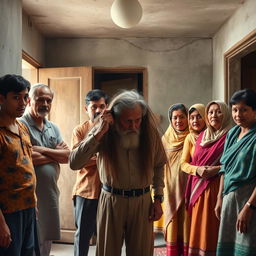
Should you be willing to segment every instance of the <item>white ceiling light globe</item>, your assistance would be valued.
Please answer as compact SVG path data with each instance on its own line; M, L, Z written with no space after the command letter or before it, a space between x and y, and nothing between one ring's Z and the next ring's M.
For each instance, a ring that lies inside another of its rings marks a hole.
M124 28L130 28L136 25L140 20L142 16L142 8L138 0L115 0L112 5L111 8L111 16L114 23L118 26Z

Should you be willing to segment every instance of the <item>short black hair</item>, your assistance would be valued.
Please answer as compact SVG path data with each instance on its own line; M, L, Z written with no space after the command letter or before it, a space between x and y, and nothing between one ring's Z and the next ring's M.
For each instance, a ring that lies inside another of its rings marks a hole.
M26 89L30 90L30 82L23 78L22 76L13 74L7 74L7 75L0 77L0 94L4 95L6 97L9 92L13 92L18 93Z
M231 107L236 104L240 102L242 102L248 106L249 106L254 110L256 110L256 92L254 90L250 89L244 89L242 90L236 91L232 96L229 103Z
M88 106L90 103L90 101L97 101L101 99L102 98L104 98L106 104L108 104L109 97L108 96L105 92L99 89L95 89L90 91L89 91L85 98L85 104Z
M169 110L169 114L168 112L170 120L172 119L172 117L173 111L177 110L181 110L187 117L188 115L188 111L185 105L180 103L172 105L170 109Z

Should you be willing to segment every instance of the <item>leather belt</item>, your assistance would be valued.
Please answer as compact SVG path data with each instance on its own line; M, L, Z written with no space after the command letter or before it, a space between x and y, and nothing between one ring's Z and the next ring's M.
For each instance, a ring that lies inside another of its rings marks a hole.
M125 197L137 197L149 192L150 190L150 186L146 187L147 188L137 189L126 190L124 189L117 189L110 186L104 184L102 187L103 189L104 190L113 194L118 195Z

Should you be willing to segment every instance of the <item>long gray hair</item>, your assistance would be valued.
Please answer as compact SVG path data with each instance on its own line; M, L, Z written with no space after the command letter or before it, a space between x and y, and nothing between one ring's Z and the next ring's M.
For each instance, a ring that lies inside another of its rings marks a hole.
M147 113L148 107L144 99L139 93L134 90L130 90L132 91L123 91L115 96L114 97L112 101L111 101L109 105L109 109L111 109L114 116L118 116L122 113L123 109L131 109L135 107L136 105L140 105L142 109L142 114L143 116Z
M142 109L142 118L140 130L140 138L139 153L140 165L142 173L141 174L148 177L152 171L154 162L154 156L153 152L157 149L161 150L165 152L163 147L154 116L148 105L140 94L134 90L130 91L125 90L118 94L114 96L112 100L109 105L108 109L113 113L114 118L118 120L120 115L124 109L132 109L138 105L140 105ZM102 149L104 153L104 162L108 172L111 172L115 177L118 174L117 169L116 153L118 149L114 146L111 146L115 140L116 136L116 130L112 126L104 138L102 145Z

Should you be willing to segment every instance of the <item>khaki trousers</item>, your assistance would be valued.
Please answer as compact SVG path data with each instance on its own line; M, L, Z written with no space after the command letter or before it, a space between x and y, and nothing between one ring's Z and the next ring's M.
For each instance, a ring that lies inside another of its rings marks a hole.
M103 190L99 200L97 218L97 241L96 256L120 256L123 243L125 240L126 250L126 256L153 256L153 222L149 221L150 208L152 205L152 201L150 192L138 197L130 197L128 198L112 194Z

